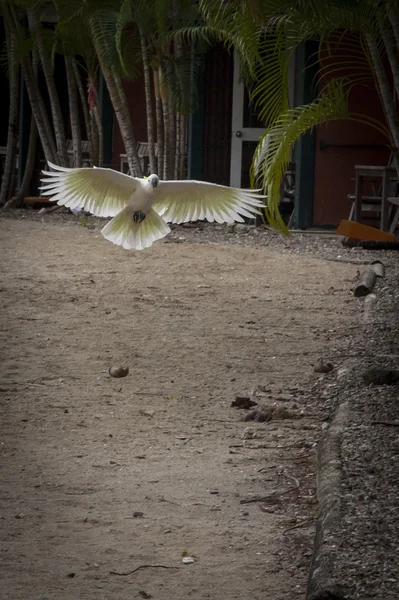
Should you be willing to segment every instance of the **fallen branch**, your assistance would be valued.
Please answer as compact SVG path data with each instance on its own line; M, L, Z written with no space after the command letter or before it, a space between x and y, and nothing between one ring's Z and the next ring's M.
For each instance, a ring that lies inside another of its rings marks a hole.
M378 260L374 260L370 265L372 269L373 269L377 276L378 277L384 277L385 275L385 268L384 264L380 261Z
M368 295L372 290L376 282L377 278L376 272L372 269L366 269L362 274L359 281L354 290L355 297L360 297Z
M300 481L298 479L291 475L287 473L284 473L287 478L288 476L288 478L293 480L294 481L297 488L301 487L300 486Z
M288 489L283 491L278 494L271 494L267 496L256 496L252 498L245 498L240 500L240 504L246 504L260 502L266 502L271 500L271 498L276 498L281 495L283 495L292 491L292 487Z
M141 565L128 572L120 572L110 571L109 573L112 575L124 576L128 576L136 572L141 569L148 568L153 568L174 569L179 569L180 567L175 566L155 565Z
M306 520L300 523L285 529L282 533L284 534L289 531L292 530L302 527L313 522L314 522L314 518L309 518L311 519L306 519Z

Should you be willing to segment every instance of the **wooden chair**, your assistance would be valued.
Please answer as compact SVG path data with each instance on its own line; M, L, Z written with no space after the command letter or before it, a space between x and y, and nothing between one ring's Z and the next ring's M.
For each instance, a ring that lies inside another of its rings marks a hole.
M393 166L393 158L392 154L388 166L359 165L355 165L355 194L348 194L348 197L352 202L349 219L359 222L366 218L380 218L380 228L383 230L388 230L396 227L399 215L395 214L394 206L399 190L399 184L396 170ZM389 220L393 215L393 221L389 229ZM364 190L364 184L368 185L368 191Z
M389 232L394 234L397 228L399 229L399 196L396 196L392 197L388 197L388 202L392 205L392 209L391 210L393 214L393 216L390 227Z

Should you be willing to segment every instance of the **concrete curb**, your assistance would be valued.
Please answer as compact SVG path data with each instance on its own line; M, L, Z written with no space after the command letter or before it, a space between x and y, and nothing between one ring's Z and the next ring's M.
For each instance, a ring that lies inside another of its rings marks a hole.
M317 449L317 493L319 505L319 510L315 536L313 553L308 581L306 600L345 600L345 588L333 578L333 556L335 544L334 540L335 534L340 525L341 519L341 502L340 497L341 475L341 450L342 434L349 421L349 408L347 402L340 404L333 418L330 426L324 437L319 443Z

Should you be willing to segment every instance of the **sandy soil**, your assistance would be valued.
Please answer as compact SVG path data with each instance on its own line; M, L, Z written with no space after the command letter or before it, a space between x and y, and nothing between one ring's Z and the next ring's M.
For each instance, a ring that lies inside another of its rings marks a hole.
M313 542L315 510L314 443L324 421L323 404L316 411L308 407L306 391L316 376L312 367L319 357L333 353L344 359L356 310L351 293L357 266L274 252L270 248L208 244L160 242L147 251L133 254L111 245L96 230L50 219L30 220L0 219L2 328L1 401L1 510L0 597L11 600L98 600L148 598L166 600L201 599L290 600L304 595ZM283 409L268 423L242 422L244 411L230 407L236 395L247 395L255 385L265 386L258 402ZM114 365L128 365L131 372L123 380L110 377L107 369ZM182 564L184 553L195 558L193 564Z

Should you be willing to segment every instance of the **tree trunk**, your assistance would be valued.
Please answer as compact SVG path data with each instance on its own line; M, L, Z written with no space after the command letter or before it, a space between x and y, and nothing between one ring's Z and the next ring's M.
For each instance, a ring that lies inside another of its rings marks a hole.
M34 76L31 60L25 55L21 60L21 65L32 110L36 123L44 152L46 160L55 163L57 162L57 156L55 143L52 135L52 131L44 103ZM4 3L3 6L3 14L10 30L17 39L23 39L20 24L13 5Z
M73 152L73 167L82 167L82 146L81 131L79 117L78 102L77 85L73 68L71 57L66 54L64 56L65 62L67 83L70 120L72 136Z
M394 34L396 42L396 45L399 49L399 21L397 12L395 8L391 5L388 8L388 15Z
M143 69L144 75L146 111L147 123L147 132L149 152L150 173L157 173L157 167L155 154L154 131L153 110L151 90L150 69L149 64L147 43L142 29L140 27L140 35L142 55Z
M181 150L181 139L182 135L180 114L176 114L176 131L175 139L176 141L175 146L175 150L174 173L174 180L179 179L180 160L181 160L180 154Z
M162 102L160 94L159 73L157 69L154 69L153 73L156 108L157 134L157 149L158 155L157 172L162 179L164 176L164 138L163 119Z
M168 92L166 86L162 68L160 66L159 71L160 95L161 96L163 119L164 139L163 149L164 161L163 178L166 180L172 177L170 170L171 166L170 157L169 147L170 133L170 118L169 109Z
M56 149L43 99L38 88L33 71L31 60L29 56L23 56L21 60L21 65L33 114L37 122L43 141L43 148L47 159L55 162L56 156ZM24 36L21 30L20 22L14 5L5 3L3 6L3 14L5 22L16 39L23 40Z
M10 207L17 208L23 205L24 199L29 194L32 179L36 162L37 149L38 133L35 118L32 112L29 133L29 140L27 157L21 185L16 196L9 204ZM38 75L37 55L34 55L32 61L32 67L36 82Z
M391 68L392 72L395 89L397 97L399 97L399 70L398 49L394 35L387 19L379 19L379 27L382 39L384 43L387 54Z
M38 134L36 123L32 114L30 127L30 131L28 151L24 174L20 189L18 191L15 202L15 206L17 207L22 205L25 197L28 195L30 188L35 166L36 162Z
M58 160L61 166L68 166L68 162L67 143L64 124L58 93L55 82L53 72L53 68L51 62L51 58L45 44L43 37L43 28L41 24L39 15L42 10L40 6L28 12L32 19L33 29L36 37L41 64L47 87L51 111L58 156Z
M186 179L186 155L187 133L187 117L183 115L180 115L182 123L181 128L182 132L181 139L180 160L179 173L179 179Z
M170 102L169 105L170 132L169 143L169 150L170 172L170 179L174 178L176 157L175 155L176 151L176 116L172 102Z
M20 91L19 87L19 70L18 65L14 59L15 55L14 47L15 45L15 38L10 32L6 22L5 23L5 30L8 60L9 82L9 96L10 100L8 121L7 148L4 170L2 179L0 195L0 205L4 205L9 199L13 192L11 186L13 179L13 172L15 172L17 151L18 133L19 95Z
M91 111L90 116L91 138L92 139L91 152L90 157L91 155L91 162L93 166L100 166L99 147L99 134L96 123L95 118L93 113Z
M83 86L82 81L77 63L75 58L72 58L72 64L76 82L78 91L83 113L88 142L89 142L89 150L90 156L93 162L93 154L95 151L94 145L92 123L90 117L87 99ZM97 159L95 165L98 161Z
M369 34L366 37L374 70L374 75L389 129L394 152L395 165L399 176L399 129L395 103L393 97L393 91L389 83L380 55L378 45L374 37Z
M90 108L90 114L92 126L93 136L96 140L96 155L98 158L98 163L94 162L95 157L93 155L93 163L100 167L103 166L103 129L101 117L98 104L98 95L96 86L93 79L89 77L88 94L88 104Z
M114 79L119 96L121 105L121 110L120 115L124 124L125 135L124 139L128 162L133 176L143 177L143 173L141 163L138 156L136 139L134 133L129 110L121 78L115 74Z
M117 119L127 155L127 158L131 174L142 177L143 173L137 151L137 146L125 95L120 77L112 73L105 65L103 60L103 56L100 45L96 40L93 30L93 25L91 25L92 31L92 38L104 79L106 83L112 105Z
M96 133L98 140L98 147L97 151L98 155L98 166L101 167L103 166L104 148L103 150L104 145L103 136L103 128L101 118L99 111L98 106L95 106L92 110L93 120L94 118L94 123L96 127ZM94 132L94 127L93 130Z

